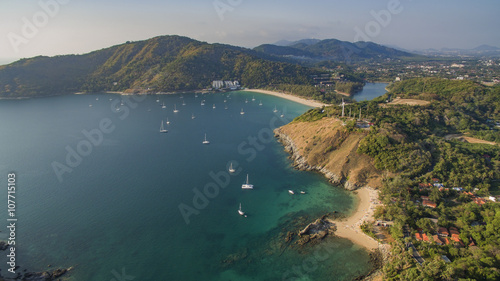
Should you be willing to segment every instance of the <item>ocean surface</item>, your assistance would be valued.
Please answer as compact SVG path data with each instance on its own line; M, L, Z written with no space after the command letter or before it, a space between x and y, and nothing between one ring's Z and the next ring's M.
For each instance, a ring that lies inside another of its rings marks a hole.
M18 100L0 100L0 178L4 187L0 193L0 202L7 202L7 173L16 173L16 265L21 266L17 271L43 271L61 267L74 267L67 280L348 280L371 271L368 253L362 248L345 239L331 238L318 246L288 247L282 237L289 231L295 231L324 214L335 211L348 215L356 205L356 198L345 190L331 185L319 174L294 170L282 147L274 138L271 130L289 122L310 108L280 98L247 92L233 92L229 94L181 94L140 97L106 94L76 95ZM0 217L1 224L0 241L8 238L7 205L2 203ZM5 277L13 277L8 271L6 252L1 252L0 261L1 274ZM247 174L254 190L241 190ZM227 172L230 162L237 171L231 175ZM162 120L168 133L158 133ZM237 211L240 204L247 217L240 216ZM210 144L202 145L205 135ZM280 112L273 113L275 105ZM295 190L294 196L287 190Z
M352 97L357 101L368 101L378 97L381 96L386 93L385 87L386 88L389 84L387 83L366 83L362 91L353 95Z

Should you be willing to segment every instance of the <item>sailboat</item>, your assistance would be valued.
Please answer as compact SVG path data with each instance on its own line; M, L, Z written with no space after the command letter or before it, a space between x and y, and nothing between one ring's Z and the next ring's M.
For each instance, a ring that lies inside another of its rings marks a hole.
M169 131L164 128L164 126L163 121L162 119L160 129L160 133L166 133Z
M253 185L251 184L249 184L249 176L247 173L247 175L246 184L245 182L242 186L242 189L253 189Z
M273 111L274 113L278 112L277 107L276 109L276 105Z
M241 207L241 203L240 203L238 211L239 215L243 216L244 215L246 214L242 211Z
M167 119L166 124L169 125L170 123L169 119L168 121L168 116Z
M246 98L245 103L248 103L248 99L247 100Z
M176 105L174 103L174 111L172 112L177 113L180 111L176 109Z
M207 145L211 143L207 140L206 135L205 133L205 137L203 142L202 143Z
M192 117L192 119L195 119L196 118L193 112Z
M159 103L160 101L159 97L158 99L157 97L156 102Z
M295 194L293 190L288 190L289 193L293 195L294 194Z
M242 107L240 114L243 115L246 113L244 112L243 109Z
M165 109L166 107L165 103L163 101L162 105L162 109Z
M255 101L255 97L253 95L252 100L253 101Z
M206 105L205 104L205 100L202 100L201 105L202 106Z
M229 168L229 173L234 173L235 171L234 167L233 169L232 161Z
M184 100L183 101L182 105L185 106L186 104Z
M213 109L217 108L216 107L214 103L213 105Z
M260 101L259 106L260 106L264 105L262 103L262 101Z

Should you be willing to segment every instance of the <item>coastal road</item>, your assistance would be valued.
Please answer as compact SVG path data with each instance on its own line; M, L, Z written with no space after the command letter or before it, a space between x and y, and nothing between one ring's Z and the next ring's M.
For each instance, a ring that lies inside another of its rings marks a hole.
M411 248L412 250L412 256L421 266L425 261L421 256L417 250L414 246L412 242L408 242L406 245L407 248ZM405 238L410 236L409 228L406 224L403 228L403 233Z

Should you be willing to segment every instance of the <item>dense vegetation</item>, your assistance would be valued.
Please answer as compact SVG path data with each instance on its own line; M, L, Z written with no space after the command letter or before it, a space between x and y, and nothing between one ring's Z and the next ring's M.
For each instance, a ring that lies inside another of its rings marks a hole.
M363 89L364 85L363 83L357 82L337 82L335 85L335 89L340 92L349 94L353 94L359 92Z
M419 57L416 55L412 54L370 42L358 42L354 43L332 39L324 40L303 40L292 43L288 46L279 46L266 44L256 47L254 50L270 55L281 57L295 57L300 62L320 62L324 61L341 62L345 62L349 63L358 61L373 60L380 61L385 59L408 58Z
M355 120L345 118L346 130L358 130L366 134L357 151L372 157L378 169L386 171L387 177L380 191L380 197L384 204L376 210L375 218L394 221L394 225L390 230L391 236L396 240L392 248L394 259L384 267L385 279L390 280L457 280L461 278L471 280L500 280L500 205L496 203L477 204L473 199L482 196L489 196L493 190L497 190L500 179L500 146L496 145L466 143L445 137L449 134L462 132L499 141L497 128L490 123L498 121L499 87L489 88L467 81L451 81L443 79L416 79L393 84L390 93L374 101L346 105L347 112L362 110L362 118L374 124L370 130L357 129ZM443 245L415 240L414 235L419 228L432 239L438 227L457 227L463 246L455 242ZM312 121L328 116L339 116L342 110L338 105L321 109L314 109L299 117L295 121ZM428 106L384 105L385 101L397 97L424 99L432 102ZM426 260L422 267L412 257L413 249L407 246L412 241L420 255ZM437 205L434 209L421 205L421 196L426 196ZM434 186L436 178L443 187ZM442 259L443 255L450 259L449 263ZM370 232L369 226L364 226L364 231Z
M71 93L82 91L94 92L107 90L118 91L132 90L143 91L168 91L201 89L209 87L213 80L239 80L242 85L248 87L261 87L273 84L293 84L302 85L311 83L311 75L316 74L315 70L288 63L268 60L254 51L242 48L218 44L210 44L178 36L162 36L139 42L131 42L83 55L76 55L52 57L38 57L19 61L12 64L0 67L0 96L7 97L32 96L42 96Z

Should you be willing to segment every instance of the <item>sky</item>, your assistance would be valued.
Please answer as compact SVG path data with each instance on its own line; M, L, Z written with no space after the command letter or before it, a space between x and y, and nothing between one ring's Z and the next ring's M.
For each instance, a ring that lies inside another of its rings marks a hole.
M483 44L500 47L500 37L498 31L500 24L500 0L473 1L469 0L276 0L139 0L0 0L0 64L22 58L45 55L81 54L130 41L143 40L162 35L180 35L211 43L223 43L250 48L267 43L274 43L280 40L297 40L309 38L322 39L333 38L352 42L361 40L408 49L447 48L473 48Z

